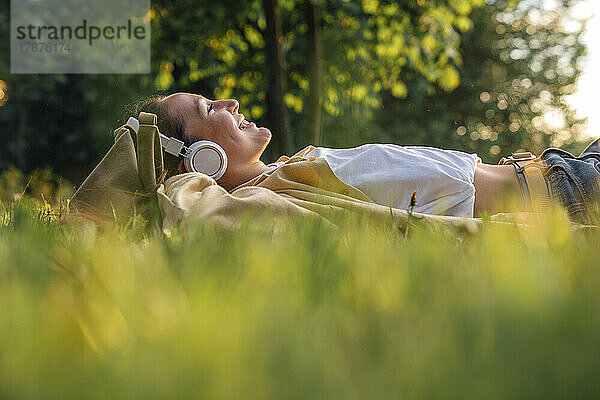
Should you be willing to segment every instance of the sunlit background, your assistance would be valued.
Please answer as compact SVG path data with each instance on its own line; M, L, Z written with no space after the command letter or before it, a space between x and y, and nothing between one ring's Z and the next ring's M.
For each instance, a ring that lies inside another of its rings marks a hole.
M132 104L153 94L169 94L179 91L200 93L210 98L234 98L240 101L240 110L259 125L270 127L273 137L262 158L266 162L274 161L282 154L292 154L309 144L331 147L350 147L372 142L431 146L477 153L484 162L493 163L512 152L527 150L539 153L551 145L578 154L591 138L600 135L600 117L595 109L600 88L596 74L600 67L600 0L515 0L407 1L400 7L392 0L335 0L314 3L313 9L320 13L315 36L308 35L307 1L279 0L280 32L276 46L268 46L265 6L260 0L207 2L203 0L180 2L152 0L152 74L140 75L11 74L9 70L9 2L0 4L0 31L6 40L0 42L0 138L5 145L0 148L0 173L14 169L27 174L47 168L77 186L101 159L113 142L110 133L135 111ZM273 83L268 71L281 67L280 84ZM269 53L271 47L279 47L283 58Z
M569 98L569 102L577 111L578 117L584 118L588 118L585 134L591 137L600 137L600 118L598 107L600 92L600 57L600 1L596 0L584 0L574 8L575 16L579 18L590 18L587 24L583 39L587 49L587 55L583 67L583 73L579 80L577 92Z

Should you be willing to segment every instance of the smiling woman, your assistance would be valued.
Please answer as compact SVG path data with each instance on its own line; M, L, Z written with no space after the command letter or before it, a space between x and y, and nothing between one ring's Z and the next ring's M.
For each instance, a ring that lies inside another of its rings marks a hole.
M598 203L599 193L598 183L600 160L600 149L595 141L578 158L558 149L548 149L538 158L529 153L521 153L507 159L500 165L484 164L477 155L454 150L415 146L402 146L394 144L366 144L355 148L337 149L309 146L297 153L292 157L282 156L274 163L266 165L259 159L271 139L271 131L245 119L236 100L211 100L197 94L177 93L166 97L153 97L141 103L136 110L158 115L158 129L162 134L182 141L188 148L199 141L210 141L225 153L226 163L221 174L215 177L217 183L229 192L249 186L260 186L273 190L284 182L286 189L312 190L314 194L344 185L352 189L339 191L357 194L357 199L367 199L376 204L401 209L406 207L413 192L418 193L418 204L414 212L451 216L479 216L486 213L521 211L549 212L552 204L562 205L576 222L589 223L591 207ZM289 167L293 162L295 170L304 168L294 182L283 180L269 179ZM166 168L183 173L183 161L166 153ZM314 168L316 159L323 169Z

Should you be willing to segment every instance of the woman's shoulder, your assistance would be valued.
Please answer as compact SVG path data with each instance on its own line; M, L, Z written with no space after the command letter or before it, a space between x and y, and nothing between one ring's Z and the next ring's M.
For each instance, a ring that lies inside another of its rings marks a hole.
M306 157L310 155L308 154L312 152L317 148L313 145L309 145L304 148L293 155L292 158L295 157ZM286 158L285 162L291 158L286 156L281 156L277 161L277 162L281 160L280 159L285 157Z

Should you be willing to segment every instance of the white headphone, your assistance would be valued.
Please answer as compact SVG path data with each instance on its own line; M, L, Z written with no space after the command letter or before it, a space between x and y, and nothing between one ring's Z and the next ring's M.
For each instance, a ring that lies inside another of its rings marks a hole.
M175 138L165 136L159 132L161 146L165 152L178 157L183 157L184 165L186 172L200 172L216 180L220 179L224 174L227 168L227 155L221 146L214 142L205 140L194 142L188 147L184 146L184 142ZM137 134L140 124L138 119L131 116L125 125L130 128Z

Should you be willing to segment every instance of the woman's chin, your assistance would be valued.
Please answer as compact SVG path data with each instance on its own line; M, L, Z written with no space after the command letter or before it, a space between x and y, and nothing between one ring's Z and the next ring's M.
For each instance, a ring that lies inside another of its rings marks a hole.
M255 134L263 136L268 136L270 139L272 135L269 129L264 127L257 127L252 121L249 126L244 129L240 130L244 133L247 134Z
M269 129L264 127L258 127L257 130L257 132L263 135L267 135L270 139L272 135Z

